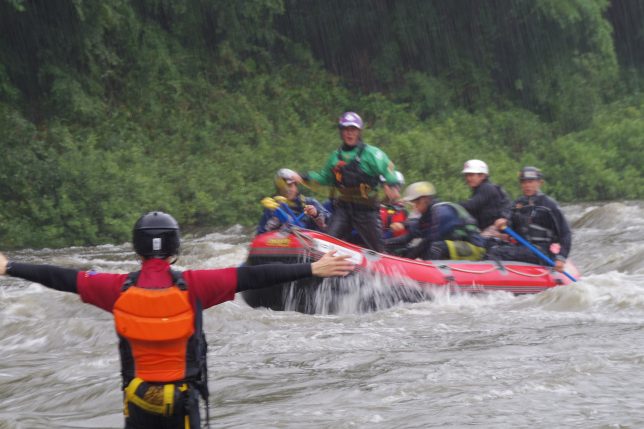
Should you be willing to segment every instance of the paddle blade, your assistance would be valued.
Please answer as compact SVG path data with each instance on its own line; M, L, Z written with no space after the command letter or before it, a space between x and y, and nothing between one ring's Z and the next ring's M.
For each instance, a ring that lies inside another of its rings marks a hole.
M262 206L270 210L275 210L279 207L279 203L277 203L274 199L269 197L265 197L265 198L261 200L261 202Z

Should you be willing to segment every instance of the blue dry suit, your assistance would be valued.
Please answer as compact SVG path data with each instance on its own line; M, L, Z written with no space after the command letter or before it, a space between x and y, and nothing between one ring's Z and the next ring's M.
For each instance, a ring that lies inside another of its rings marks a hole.
M311 205L315 207L317 211L316 219L305 215L298 221L303 227L308 229L322 231L329 222L330 214L315 198L298 195L295 201L289 201L289 207L296 217L303 213L305 205ZM257 234L277 229L282 226L282 222L274 215L273 211L269 209L265 209L257 227Z

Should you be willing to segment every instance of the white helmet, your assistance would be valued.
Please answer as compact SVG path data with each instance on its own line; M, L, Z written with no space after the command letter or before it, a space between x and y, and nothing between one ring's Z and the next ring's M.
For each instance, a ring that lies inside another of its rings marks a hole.
M397 179L398 185L402 186L405 185L405 180L404 176L401 172L396 170L395 173L395 175Z
M394 173L396 177L397 181L396 186L404 186L405 184L405 180L404 175L400 172L396 170ZM383 175L379 175L379 179L381 183L386 183L386 179Z
M468 160L464 165L463 169L462 174L473 173L480 173L488 175L489 171L488 167L486 163L480 160L472 159L474 160Z

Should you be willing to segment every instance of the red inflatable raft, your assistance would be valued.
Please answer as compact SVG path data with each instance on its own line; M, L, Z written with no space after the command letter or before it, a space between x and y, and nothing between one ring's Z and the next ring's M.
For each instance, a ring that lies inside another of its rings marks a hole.
M573 281L548 267L513 261L495 261L413 260L375 252L340 240L322 233L298 228L288 230L274 231L259 235L251 242L246 265L254 265L279 262L284 263L304 262L318 259L322 254L332 250L348 255L356 265L356 273L344 278L326 279L310 279L276 287L244 291L241 296L252 307L265 307L277 310L291 310L309 313L333 313L342 307L342 299L349 295L364 300L358 304L357 310L379 309L401 301L416 301L430 299L437 292L463 293L478 293L490 291L504 291L516 294L535 294L554 287L566 285ZM580 275L572 264L567 264L566 271L576 277Z

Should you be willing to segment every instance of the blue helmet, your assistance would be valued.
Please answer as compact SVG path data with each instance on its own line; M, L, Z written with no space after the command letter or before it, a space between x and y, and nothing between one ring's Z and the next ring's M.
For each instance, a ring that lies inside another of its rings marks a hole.
M340 129L348 127L355 127L361 130L363 129L363 122L361 118L357 113L353 112L344 112L340 117L338 121L338 126Z

